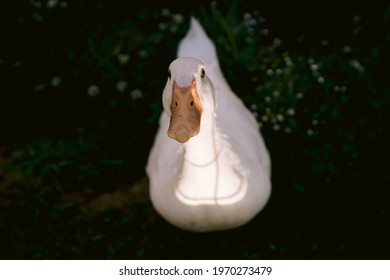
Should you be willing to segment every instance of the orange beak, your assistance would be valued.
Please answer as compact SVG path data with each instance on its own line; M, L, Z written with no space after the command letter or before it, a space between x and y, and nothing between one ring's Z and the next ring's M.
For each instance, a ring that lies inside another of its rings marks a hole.
M187 142L191 137L195 136L199 133L200 127L201 116L203 109L197 90L196 84L196 80L194 79L188 87L179 87L175 80L173 83L173 89L171 105L171 113L170 125L168 131L168 136L173 139L181 143Z

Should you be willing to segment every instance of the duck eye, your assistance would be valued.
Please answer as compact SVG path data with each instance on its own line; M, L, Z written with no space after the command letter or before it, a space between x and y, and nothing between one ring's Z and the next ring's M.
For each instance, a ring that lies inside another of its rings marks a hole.
M205 70L203 67L201 70L201 78L204 78L205 74Z
M168 73L168 78L171 79L171 72L169 68Z

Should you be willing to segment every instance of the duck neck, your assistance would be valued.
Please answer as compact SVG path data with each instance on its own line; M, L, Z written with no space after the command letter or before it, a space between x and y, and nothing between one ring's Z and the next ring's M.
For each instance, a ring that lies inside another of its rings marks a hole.
M184 144L185 156L185 160L189 163L198 166L205 166L211 164L217 160L219 153L219 148L217 144L217 136L218 136L216 124L216 119L214 115L209 118L202 118L201 127L200 131L198 135L192 138L186 143Z

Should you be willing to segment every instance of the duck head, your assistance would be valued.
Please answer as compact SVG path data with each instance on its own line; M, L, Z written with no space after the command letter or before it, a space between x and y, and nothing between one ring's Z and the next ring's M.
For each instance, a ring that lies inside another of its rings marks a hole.
M168 71L168 77L166 85L163 92L163 106L165 111L170 117L170 123L167 133L169 137L181 143L185 143L192 137L196 136L199 132L201 128L201 119L211 115L214 110L215 105L213 85L207 76L205 67L202 62L196 59L183 57L175 60L170 64Z

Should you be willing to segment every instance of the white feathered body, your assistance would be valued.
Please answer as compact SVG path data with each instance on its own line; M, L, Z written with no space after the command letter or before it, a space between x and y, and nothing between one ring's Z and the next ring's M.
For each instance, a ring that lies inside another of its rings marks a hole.
M232 92L221 71L214 46L198 22L192 18L190 30L180 43L178 51L178 57L192 57L201 60L204 64L207 75L214 87L216 107L213 116L207 119L203 117L199 134L192 138L186 143L182 144L168 137L167 132L169 124L169 117L167 113L163 112L160 119L160 126L148 160L147 171L149 178L151 199L154 206L161 215L171 223L183 229L202 232L235 228L246 223L262 210L269 198L271 190L270 175L270 158L255 119L239 98Z

